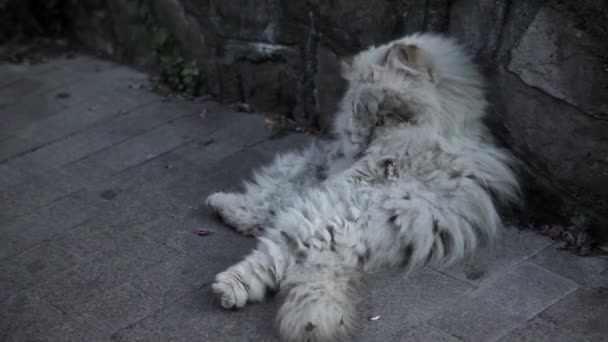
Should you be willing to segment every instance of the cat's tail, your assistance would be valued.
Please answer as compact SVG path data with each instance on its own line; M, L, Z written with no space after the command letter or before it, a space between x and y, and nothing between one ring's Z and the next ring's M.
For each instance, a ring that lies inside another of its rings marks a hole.
M360 292L363 286L363 273L357 268L339 263L324 264L309 265L298 268L289 274L284 281L281 292L284 297L284 302L279 311L277 321L280 334L284 341L293 342L316 342L351 341L355 329L357 316L356 308L361 298Z

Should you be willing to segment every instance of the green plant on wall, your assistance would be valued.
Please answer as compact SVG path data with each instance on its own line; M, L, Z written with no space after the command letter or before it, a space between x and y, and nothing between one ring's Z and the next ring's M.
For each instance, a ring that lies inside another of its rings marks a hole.
M133 27L133 36L135 41L139 43L147 43L149 46L149 50L159 70L159 74L152 80L156 83L162 83L166 84L173 90L189 97L193 97L200 93L204 85L204 76L200 68L196 62L186 60L181 52L178 48L176 42L167 29L159 25L147 6L141 4L136 12Z

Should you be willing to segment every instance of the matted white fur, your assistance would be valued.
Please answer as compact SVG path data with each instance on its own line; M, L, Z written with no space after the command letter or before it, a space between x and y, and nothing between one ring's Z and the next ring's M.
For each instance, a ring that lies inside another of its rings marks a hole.
M336 117L334 141L278 156L271 165L257 171L242 193L216 193L207 198L207 205L228 224L244 234L259 236L259 246L242 261L217 275L213 288L225 308L241 307L248 302L262 300L268 291L280 291L284 300L278 316L278 328L285 341L346 341L351 340L364 274L387 268L405 273L427 264L444 266L474 251L482 240L495 240L502 224L495 206L496 201L511 203L518 202L518 184L510 165L511 161L507 152L495 146L482 121L486 106L482 77L468 55L453 40L433 34L415 34L362 52L343 65L343 74L349 85Z

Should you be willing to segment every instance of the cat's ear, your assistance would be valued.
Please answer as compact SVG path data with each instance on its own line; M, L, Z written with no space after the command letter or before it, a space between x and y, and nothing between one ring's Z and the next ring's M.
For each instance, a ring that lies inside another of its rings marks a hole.
M379 64L390 68L395 69L406 67L412 67L416 65L419 53L419 48L415 45L400 43L396 43L388 49L388 50L381 59Z
M435 80L432 69L429 63L425 59L423 54L418 46L413 44L397 43L388 49L388 50L381 59L379 64L395 70L414 71L420 75L424 75L431 81Z

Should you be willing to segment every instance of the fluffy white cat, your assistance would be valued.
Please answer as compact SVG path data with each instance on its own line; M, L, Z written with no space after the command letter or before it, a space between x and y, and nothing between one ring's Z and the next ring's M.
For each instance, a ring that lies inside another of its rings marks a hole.
M314 144L307 149L278 156L272 164L256 172L243 193L216 193L207 198L207 205L229 225L244 234L258 236L259 246L242 261L216 276L213 290L226 308L239 308L249 302L262 300L269 291L279 291L285 299L278 315L278 328L285 341L343 341L352 339L362 282L366 273L388 268L406 272L427 264L444 266L474 251L482 240L495 240L502 223L495 206L497 202L512 203L518 201L518 183L510 166L511 161L507 152L496 147L481 120L487 108L482 77L470 58L458 44L448 38L431 34L415 34L362 52L343 64L343 76L350 82L335 121L335 139L331 142Z

